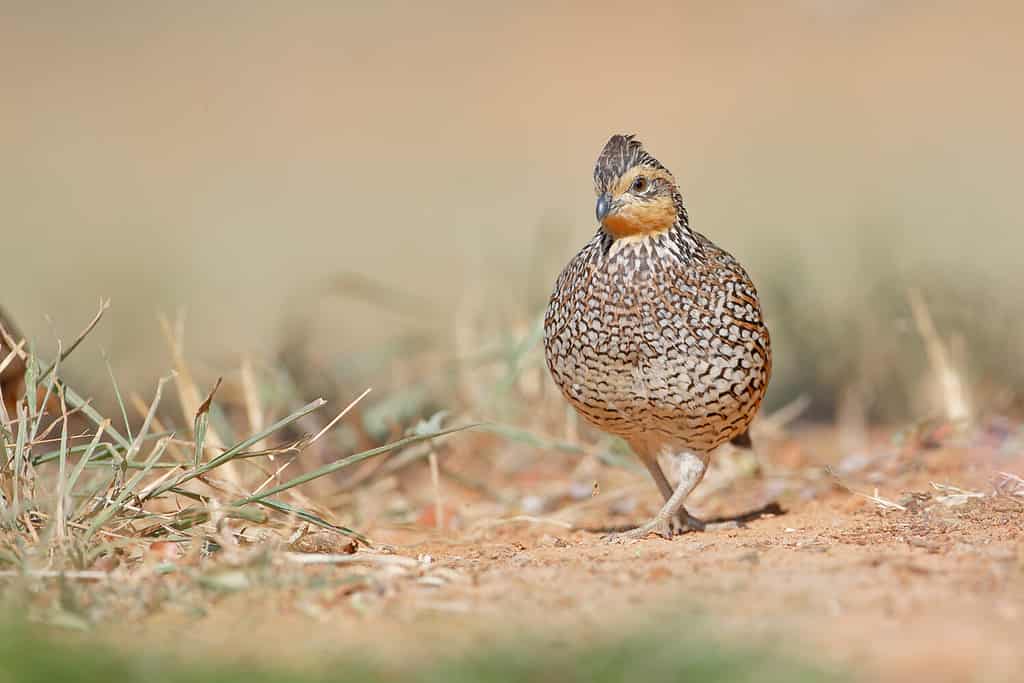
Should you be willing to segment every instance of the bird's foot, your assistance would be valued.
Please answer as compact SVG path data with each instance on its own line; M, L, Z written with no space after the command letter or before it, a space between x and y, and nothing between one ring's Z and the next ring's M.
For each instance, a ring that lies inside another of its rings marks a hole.
M679 534L691 531L718 531L723 530L736 529L740 526L738 522L733 520L718 522L706 522L691 515L684 509L679 514L676 523L681 530Z
M609 534L603 537L605 541L612 543L621 543L634 540L640 540L652 534L656 534L665 538L671 538L674 533L674 525L672 520L664 520L656 518L647 523L630 530Z
M618 543L646 538L653 533L667 539L692 532L715 531L727 529L735 529L739 527L738 523L734 521L707 523L688 514L684 509L676 516L664 518L659 515L647 523L633 529L604 536L605 542Z
M707 528L707 524L701 520L689 514L685 508L682 508L674 519L676 526L680 529L679 533L685 533L688 531L705 531Z
M704 525L697 520L691 520L700 523L699 527L691 524L690 520L682 521L679 516L665 517L659 515L647 523L627 531L605 535L604 540L615 543L642 539L655 534L667 539L692 531L703 530Z

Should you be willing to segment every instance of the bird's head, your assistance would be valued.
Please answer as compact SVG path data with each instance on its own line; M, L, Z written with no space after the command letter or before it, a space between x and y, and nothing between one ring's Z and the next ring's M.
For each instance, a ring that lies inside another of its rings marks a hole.
M604 230L613 238L654 234L669 230L675 223L686 226L686 215L674 177L660 162L644 150L642 143L632 135L612 135L599 155L594 172L595 189L598 196L596 214Z

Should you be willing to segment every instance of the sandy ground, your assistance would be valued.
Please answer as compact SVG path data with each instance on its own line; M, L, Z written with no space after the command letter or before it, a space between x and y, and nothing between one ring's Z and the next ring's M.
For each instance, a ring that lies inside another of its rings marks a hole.
M1024 663L1021 629L1024 625L1024 486L1015 494L1015 481L1000 478L999 472L1021 472L1022 457L1001 438L993 441L983 433L964 444L895 446L888 432L872 458L835 459L831 432L801 434L771 448L771 466L759 477L713 472L692 509L706 516L736 515L778 502L785 512L759 517L736 529L614 543L587 529L642 520L659 502L653 487L642 475L605 468L599 494L560 506L551 514L463 520L461 530L436 531L423 524L374 528L375 550L360 549L350 562L301 568L307 581L263 594L258 601L251 590L213 601L206 616L199 621L164 615L145 620L143 629L176 636L183 648L199 642L224 652L295 656L300 662L325 653L356 652L390 661L454 653L526 633L554 647L657 623L758 644L856 673L865 680L1015 680ZM353 582L349 573L364 561L369 570ZM239 614L244 615L245 643L238 643ZM519 473L529 479L547 470ZM854 492L875 492L879 501Z

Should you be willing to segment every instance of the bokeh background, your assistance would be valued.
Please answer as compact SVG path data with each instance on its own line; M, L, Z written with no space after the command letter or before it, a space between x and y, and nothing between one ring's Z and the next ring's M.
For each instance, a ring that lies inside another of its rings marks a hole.
M1022 381L1021 160L1024 156L1024 6L1011 2L795 0L781 3L300 3L5 3L0 12L0 243L3 305L42 348L54 348L50 323L68 339L90 318L100 297L111 297L114 308L67 369L102 397L108 385L98 349L105 348L123 385L147 389L170 365L156 315L185 310L189 356L212 374L237 365L240 355L279 360L299 341L323 363L354 367L389 340L410 339L456 355L469 352L463 328L521 335L540 311L559 269L594 231L591 165L609 133L635 131L680 180L694 226L740 257L761 288L778 355L770 402L778 407L803 394L812 400L811 416L830 417L854 394L864 413L883 420L928 414L927 359L907 307L907 291L918 289L975 392L975 400L994 410L1014 410ZM375 365L376 382L401 381L386 361Z

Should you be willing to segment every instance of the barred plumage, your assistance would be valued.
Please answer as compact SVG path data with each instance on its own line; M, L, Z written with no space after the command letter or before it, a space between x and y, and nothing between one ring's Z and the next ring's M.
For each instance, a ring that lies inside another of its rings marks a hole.
M597 233L569 263L558 279L544 320L547 366L564 395L585 419L605 431L624 437L648 468L667 500L673 496L657 463L658 456L666 453L701 463L690 489L698 483L709 453L727 440L742 439L764 396L771 370L770 344L755 288L744 269L732 256L690 228L675 179L633 136L612 136L599 157L594 174L600 224ZM685 492L669 515L674 526L694 522L682 506Z

